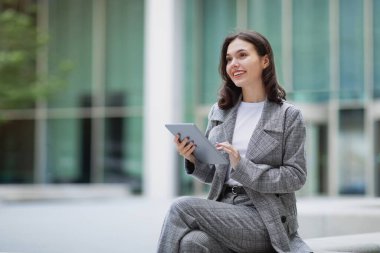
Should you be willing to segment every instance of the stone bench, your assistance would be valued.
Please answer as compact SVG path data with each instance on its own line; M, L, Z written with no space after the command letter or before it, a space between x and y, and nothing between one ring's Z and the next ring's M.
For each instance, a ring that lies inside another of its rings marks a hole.
M305 240L309 246L313 249L315 253L330 252L344 252L367 253L380 253L380 232L374 233L361 234L338 236L321 238L307 239Z

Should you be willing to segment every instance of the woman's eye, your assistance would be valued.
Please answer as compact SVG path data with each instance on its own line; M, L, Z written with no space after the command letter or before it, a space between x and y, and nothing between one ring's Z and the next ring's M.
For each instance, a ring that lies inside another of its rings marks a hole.
M233 59L230 58L226 58L226 61L229 62Z
M246 57L247 55L247 53L240 53L239 57L240 56L242 58Z

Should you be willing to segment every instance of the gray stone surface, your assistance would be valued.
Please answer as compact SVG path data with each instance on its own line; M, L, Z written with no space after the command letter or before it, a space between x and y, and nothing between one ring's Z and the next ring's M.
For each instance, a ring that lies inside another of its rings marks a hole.
M165 213L169 205L170 200L148 200L141 198L130 197L122 199L109 199L61 201L8 202L0 205L0 252L51 253L83 253L110 252L114 253L137 252L154 252Z
M145 253L154 252L164 217L173 199L154 200L130 195L125 191L124 186L114 186L110 187L98 185L97 187L67 186L60 188L53 187L35 188L15 188L14 191L0 187L0 252L41 253L85 253L110 252L114 253L123 252L140 252ZM300 226L300 233L304 239L310 238L376 232L380 232L380 199L368 198L299 198L298 202ZM307 239L313 246L317 246L323 252L320 239ZM360 239L357 243L352 240L356 246L360 247L364 241ZM366 252L378 252L376 251L362 251ZM371 241L365 243L371 245Z
M314 251L321 252L345 252L368 253L380 253L380 232L378 233L372 233L352 235L341 236L337 236L324 238L308 239L307 241L308 245L312 247Z
M355 234L376 232L380 232L380 199L378 198L350 197L342 198L327 198L316 197L312 198L299 198L298 206L300 229L300 234L305 238L311 238L331 236Z
M130 195L129 190L124 184L65 184L47 185L43 184L21 185L11 184L13 185L0 185L0 201L4 202L11 201L30 201L53 200L62 200L85 199L91 199L113 197L125 197Z

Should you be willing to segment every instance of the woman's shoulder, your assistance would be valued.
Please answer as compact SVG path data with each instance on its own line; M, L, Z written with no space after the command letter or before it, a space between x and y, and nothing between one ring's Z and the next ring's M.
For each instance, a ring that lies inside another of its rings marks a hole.
M300 109L295 105L290 102L283 100L282 103L270 102L269 101L270 107L272 109L268 109L267 112L271 112L269 113L275 116L272 116L276 118L281 118L283 117L288 119L297 118L299 118L298 117L302 119L302 114Z
M286 100L283 100L281 104L272 102L270 103L277 104L278 109L281 110L286 113L301 113L301 111L297 106L290 102Z
M303 122L304 122L303 116L301 111L300 108L293 104L287 101L284 101L283 104L284 116L285 114L286 121L293 122L298 122L296 121Z
M217 102L213 104L209 112L208 118L211 120L218 120L224 118L226 114L226 111L220 108Z

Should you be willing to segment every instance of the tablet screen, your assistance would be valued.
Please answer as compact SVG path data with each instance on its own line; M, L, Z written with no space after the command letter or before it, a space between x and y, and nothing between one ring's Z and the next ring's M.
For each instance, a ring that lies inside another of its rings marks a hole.
M225 158L221 152L216 149L198 128L194 123L178 123L174 124L165 124L166 128L174 135L180 134L180 140L184 139L185 137L189 137L190 141L194 141L197 146L194 152L194 155L197 160L203 163L214 164L228 164L228 159Z

